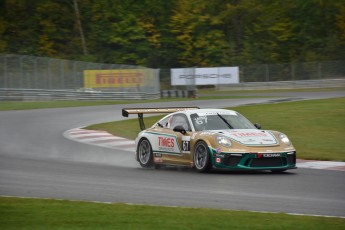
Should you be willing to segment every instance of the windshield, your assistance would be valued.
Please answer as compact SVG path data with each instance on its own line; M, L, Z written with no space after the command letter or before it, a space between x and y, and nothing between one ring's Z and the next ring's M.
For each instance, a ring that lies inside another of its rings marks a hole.
M234 129L256 129L256 128L253 124L240 114L239 113L227 114L220 114L216 113L212 114L201 114L199 115L196 113L192 114L191 115L191 119L193 124L196 131L213 130Z

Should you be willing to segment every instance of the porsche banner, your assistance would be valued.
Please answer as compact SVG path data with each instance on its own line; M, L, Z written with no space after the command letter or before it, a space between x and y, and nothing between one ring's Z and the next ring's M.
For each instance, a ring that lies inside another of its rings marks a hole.
M171 69L171 85L211 85L230 84L234 84L239 83L239 67L215 67L213 68L187 68Z
M84 70L84 88L120 88L140 87L144 85L144 79L150 80L154 78L154 71L150 69L118 69L114 70Z

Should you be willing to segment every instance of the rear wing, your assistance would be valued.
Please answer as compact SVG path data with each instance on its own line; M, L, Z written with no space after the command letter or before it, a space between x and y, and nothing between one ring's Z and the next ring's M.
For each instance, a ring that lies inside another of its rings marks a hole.
M143 118L143 114L152 114L167 113L171 113L181 111L196 109L199 109L199 107L166 107L164 108L126 108L122 109L122 116L127 117L130 115L128 114L138 114L139 125L140 125L141 130L145 130L145 126Z

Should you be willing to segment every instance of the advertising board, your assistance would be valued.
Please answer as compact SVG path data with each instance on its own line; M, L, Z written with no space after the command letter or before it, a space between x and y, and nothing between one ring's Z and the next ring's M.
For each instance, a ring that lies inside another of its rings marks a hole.
M230 84L234 84L239 83L239 67L215 67L213 68L179 68L171 69L171 85L189 85L193 84L198 85L209 85Z
M119 88L140 87L144 85L144 76L147 79L153 78L154 74L153 70L147 69L118 69L114 70L84 70L84 88Z

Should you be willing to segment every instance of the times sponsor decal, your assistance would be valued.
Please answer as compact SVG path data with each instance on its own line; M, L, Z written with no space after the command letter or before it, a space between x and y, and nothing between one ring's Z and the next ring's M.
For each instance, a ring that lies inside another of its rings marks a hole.
M175 139L171 137L168 137L158 136L158 148L161 152L162 151L174 152L175 143Z

